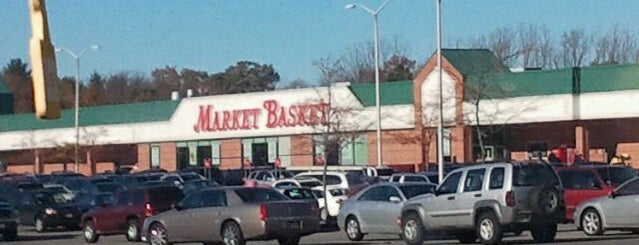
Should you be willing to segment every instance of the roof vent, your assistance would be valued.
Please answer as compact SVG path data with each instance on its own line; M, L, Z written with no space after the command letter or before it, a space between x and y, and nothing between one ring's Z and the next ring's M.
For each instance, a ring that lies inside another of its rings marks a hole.
M172 101L176 101L180 99L180 97L178 91L172 91L171 94L171 99Z

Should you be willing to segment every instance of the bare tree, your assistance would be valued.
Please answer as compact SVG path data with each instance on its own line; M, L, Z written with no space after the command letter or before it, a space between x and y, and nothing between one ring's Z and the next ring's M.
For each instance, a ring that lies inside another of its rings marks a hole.
M561 50L560 63L562 67L578 67L582 66L584 60L587 56L590 44L590 40L586 36L584 29L572 29L572 30L565 32L561 35Z
M592 37L595 42L595 57L591 64L592 65L600 65L623 64L633 62L633 52L637 47L636 37L628 30L620 30L618 26L614 26L609 32L598 37Z
M514 64L519 53L515 44L515 35L513 31L509 28L498 28L490 33L487 39L488 46L493 53L497 56L500 61L505 64L510 65Z
M526 25L528 26L521 25L517 32L519 40L519 51L521 58L521 62L524 68L531 67L537 67L542 64L537 63L541 60L538 58L540 55L540 47L541 39L538 32L537 28L533 25Z
M553 68L553 58L555 55L555 50L553 39L550 33L549 29L544 26L541 30L539 48L539 54L537 58L540 59L536 63L539 67L546 68Z
M375 65L374 54L374 42L361 42L353 45L348 49L347 53L343 56L342 60L344 68L344 74L348 81L355 83L365 83L374 81L374 69ZM397 37L390 40L380 40L380 61L384 62L395 56L405 57L407 50L406 45L401 42ZM379 70L384 70L381 66Z

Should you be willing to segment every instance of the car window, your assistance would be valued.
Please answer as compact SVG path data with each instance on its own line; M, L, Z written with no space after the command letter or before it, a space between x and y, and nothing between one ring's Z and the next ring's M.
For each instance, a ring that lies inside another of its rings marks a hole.
M551 168L544 165L523 165L519 166L513 166L513 186L532 186L544 184L549 184L555 186L559 184L559 181L555 173Z
M341 178L339 176L327 174L326 177L325 183L328 185L340 185L342 182ZM305 177L308 176L313 177L321 181L322 181L323 177L323 175L319 174L321 175L305 175Z
M180 201L184 198L184 194L183 193L179 188L173 187L161 187L157 188L153 188L149 189L150 198L150 202L155 204L156 203L175 203Z
M226 192L222 190L210 190L202 192L202 206L205 207L223 207L227 206L227 203Z
M287 196L292 199L315 199L315 197L311 191L307 189L302 189L296 188L294 189L288 189L284 191L284 194Z
M575 171L558 171L558 174L561 180L563 187L568 190L576 190L577 188L575 185L575 181L573 180L575 175Z
M588 171L578 171L576 172L575 172L572 178L572 186L574 189L583 190L601 189L602 188L599 180L594 172Z
M417 176L405 176L404 178L404 182L428 182L428 181L425 177Z
M143 190L135 190L131 195L131 201L128 203L135 204L141 204L145 202L145 195Z
M603 167L601 168L597 168L597 171L603 180L613 186L618 186L631 179L636 176L635 172L630 168L618 167Z
M328 192L333 196L345 196L347 192L347 189L329 189Z
M619 195L638 195L639 193L639 178L637 178L620 187L616 192Z
M310 188L322 185L322 183L318 181L304 181L306 182L302 182L299 184L303 187L305 187Z
M459 183L461 176L461 172L457 172L448 176L441 185L437 192L440 194L445 194L456 193L458 188Z
M407 199L409 199L419 195L430 193L433 193L435 189L434 185L427 184L421 185L422 184L418 185L410 185L400 186L399 188Z
M395 175L394 175L390 177L389 182L398 182L400 177L401 176Z
M202 206L202 192L195 192L185 198L180 204L181 207L187 209L198 208Z
M466 192L479 191L482 189L485 172L485 169L476 169L474 170L469 170L467 173L464 184L464 188L463 191Z
M117 205L128 205L128 204L131 200L131 192L129 191L123 191L118 194L117 201Z
M291 187L295 187L297 186L293 183L288 181L284 182L282 182L275 184L276 189L277 188Z
M381 191L381 186L377 186L369 189L360 196L358 200L361 201L375 201L379 200L381 195L382 195Z
M379 198L379 201L388 202L390 202L390 197L401 197L399 193L395 187L391 186L383 186L382 189L382 194Z
M236 189L235 192L240 198L244 202L249 203L264 202L275 201L288 200L289 198L282 194L276 191L271 189L261 188L244 188L240 189Z
M350 186L359 185L364 183L364 176L360 174L357 174L347 173L346 176L347 181L349 185Z
M494 189L499 189L503 188L504 178L505 169L503 167L499 167L497 168L493 168L491 171L489 187L489 189L493 190Z
M313 194L318 198L322 198L324 197L323 192L324 191L316 190L312 190Z

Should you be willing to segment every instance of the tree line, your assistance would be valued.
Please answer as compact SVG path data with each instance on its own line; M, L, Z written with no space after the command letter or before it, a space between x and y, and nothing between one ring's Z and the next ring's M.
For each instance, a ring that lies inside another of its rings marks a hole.
M322 86L337 82L369 83L374 81L374 47L372 42L361 42L348 47L344 53L336 56L330 55L312 62L320 73L319 81L309 82L303 79L288 81L286 85L278 87L280 76L272 65L248 61L240 61L228 67L223 71L214 73L186 68L179 69L171 66L153 69L149 76L139 72L122 71L111 74L101 74L94 71L88 80L80 83L80 106L89 106L118 104L170 99L172 91L177 91L183 97L187 95L187 90L192 90L192 96L201 96L262 91L291 88L308 87L316 84ZM626 28L622 28L616 25L600 33L587 33L582 29L577 28L565 31L558 36L553 36L545 26L527 25L520 25L516 28L510 27L497 28L481 36L457 40L445 46L455 48L488 48L505 64L510 67L518 67L551 69L580 66L622 64L639 62L639 47L636 34ZM391 40L382 40L380 50L380 81L410 80L421 65L406 55L407 46L396 38ZM14 94L14 111L18 113L33 112L33 93L30 70L27 63L19 59L12 59L2 68L2 76L10 89ZM60 91L62 108L74 108L74 77L62 77L60 85Z

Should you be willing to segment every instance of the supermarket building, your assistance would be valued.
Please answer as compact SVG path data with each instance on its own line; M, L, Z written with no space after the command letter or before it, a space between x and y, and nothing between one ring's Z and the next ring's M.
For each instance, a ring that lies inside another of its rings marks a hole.
M176 100L80 108L80 170L87 174L111 170L117 165L135 165L142 169L157 167L172 170L201 165L209 156L214 164L223 169L243 167L248 161L252 165L271 165L278 161L285 167L304 167L325 163L339 165L376 165L376 116L374 84L344 84L334 86L185 98ZM625 65L512 72L487 50L475 49L444 49L443 54L442 95L445 127L443 152L447 161L470 162L478 160L477 127L491 134L482 139L487 149L486 160L503 159L523 160L533 156L543 155L554 148L565 146L593 161L608 161L612 156L623 153L639 157L639 103L639 65ZM435 60L432 56L412 81L385 82L381 84L381 111L383 164L409 170L422 169L436 160L435 128L438 118L439 86ZM73 123L73 110L63 110L61 119L47 121L37 120L33 114L0 114L0 158L12 172L49 172L73 168L72 146L75 141ZM333 136L326 137L328 129L348 141L332 140Z

